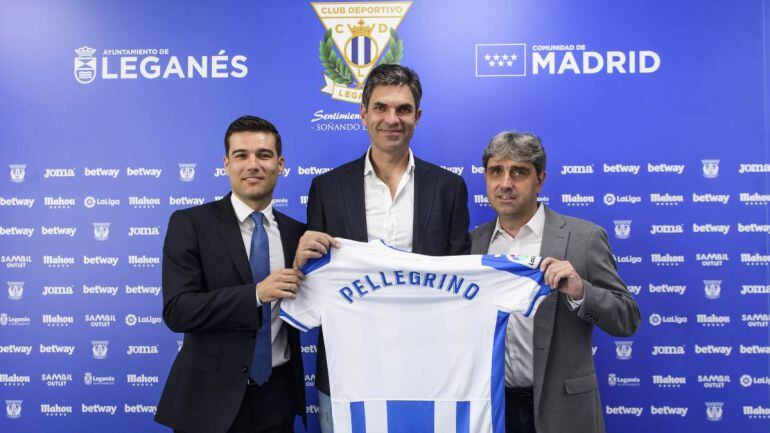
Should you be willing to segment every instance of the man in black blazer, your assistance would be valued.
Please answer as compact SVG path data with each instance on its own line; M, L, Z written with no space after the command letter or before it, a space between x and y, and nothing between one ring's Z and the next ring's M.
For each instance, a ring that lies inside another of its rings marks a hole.
M305 415L304 377L298 332L278 319L278 302L283 298L294 298L303 274L291 268L298 242L305 229L305 225L273 209L272 194L284 165L279 134L271 122L252 116L243 116L232 123L226 132L224 165L233 191L221 200L172 213L163 249L163 318L171 331L184 333L184 343L171 368L155 417L156 421L184 433L234 432L293 432L295 415Z
M313 179L308 198L308 231L303 237L298 248L296 265L300 266L308 259L322 256L330 246L338 246L332 237L340 237L363 242L380 239L398 248L418 253L437 256L466 254L471 249L468 235L469 215L467 204L467 188L462 178L440 167L417 158L411 152L409 143L421 115L420 102L422 90L419 78L413 70L399 65L384 64L372 69L362 91L361 119L368 132L371 144L365 155ZM319 416L323 433L332 432L328 374L322 333L318 345L316 384L319 391Z

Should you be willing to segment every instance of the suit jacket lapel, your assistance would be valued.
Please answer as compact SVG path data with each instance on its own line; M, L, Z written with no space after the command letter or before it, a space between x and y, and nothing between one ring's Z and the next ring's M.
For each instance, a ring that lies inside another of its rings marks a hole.
M248 260L240 230L240 226L231 202L231 192L219 201L220 213L216 223L216 226L231 259L235 265L241 277L244 282L252 282L253 280Z
M346 226L350 229L350 239L366 243L368 239L366 221L366 214L364 184L364 156L356 161L354 165L348 168L344 176L340 178L340 187L343 192L343 203L347 220Z
M298 233L289 230L289 225L286 216L273 208L273 214L279 230L281 241L284 258L284 264L286 268L291 268L293 265L294 255L296 248L292 249L292 245L297 245L298 241Z
M419 159L415 157L414 186L414 207L412 251L419 253L422 249L423 235L426 229L435 196L436 184L436 179L430 172L432 168Z
M471 254L487 254L491 240L496 224L497 219L493 219L492 221L488 222L481 226L473 233L473 237L471 241Z
M550 343L552 338L557 306L559 298L558 292L554 292L545 299L539 307L535 315L533 341L534 349L533 376L535 387L535 401L539 401L544 379L544 374L549 355ZM544 230L542 238L540 257L551 257L561 260L565 259L566 249L569 238L569 230L565 227L566 223L563 217L546 207Z

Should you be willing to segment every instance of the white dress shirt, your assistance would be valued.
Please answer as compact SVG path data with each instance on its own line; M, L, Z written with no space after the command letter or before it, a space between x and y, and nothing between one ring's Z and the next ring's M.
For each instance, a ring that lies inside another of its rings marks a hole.
M287 362L290 358L290 351L288 345L288 336L283 321L279 317L279 301L272 301L271 306L271 330L272 366L277 367ZM264 217L264 227L266 231L269 244L270 272L285 268L285 262L279 228L273 214L272 203L261 211ZM249 216L255 211L233 194L231 200L239 225L247 256L250 257L251 241L256 222ZM261 304L255 289L257 305Z
M381 180L376 175L370 160L371 146L367 151L365 159L364 178L365 206L368 241L381 239L390 245L405 251L412 252L414 205L414 170L415 166L413 154L409 149L409 159L407 168L401 178L395 194L392 199L389 187Z

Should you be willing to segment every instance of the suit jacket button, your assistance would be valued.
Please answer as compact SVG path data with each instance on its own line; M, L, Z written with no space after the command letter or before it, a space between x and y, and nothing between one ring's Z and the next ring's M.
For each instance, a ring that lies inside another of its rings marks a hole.
M247 373L248 369L248 367L244 366L242 366L241 371L243 373Z

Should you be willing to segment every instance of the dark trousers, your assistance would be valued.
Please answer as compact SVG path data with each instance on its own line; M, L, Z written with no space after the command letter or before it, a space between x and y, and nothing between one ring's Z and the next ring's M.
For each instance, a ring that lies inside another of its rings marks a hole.
M274 369L268 381L261 386L254 384L247 385L242 403L233 423L226 433L294 433L294 422L295 414L293 414L291 393L292 385L292 376L291 363L287 363ZM174 433L181 433L175 429Z
M506 387L505 410L505 417L506 433L535 433L534 417L533 393L532 388L510 388Z

